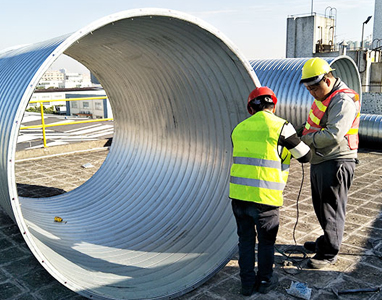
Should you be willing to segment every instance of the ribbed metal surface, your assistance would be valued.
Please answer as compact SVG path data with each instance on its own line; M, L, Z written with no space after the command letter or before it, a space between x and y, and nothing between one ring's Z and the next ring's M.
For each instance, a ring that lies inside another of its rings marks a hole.
M278 99L277 109L276 114L290 121L293 125L298 126L307 120L308 114L312 104L313 98L304 86L299 83L301 76L302 68L304 64L309 58L290 58L286 59L255 60L250 62L256 73L262 85L270 87L275 93ZM361 88L360 78L355 64L351 58L344 56L334 58L326 59L331 66L335 71L333 72L336 77L340 77L348 86L360 94Z
M222 34L204 22L179 12L157 9L146 9L122 12L99 20L73 34L49 41L0 53L0 151L0 204L17 223L34 255L51 274L64 285L80 294L93 299L163 299L186 293L204 282L222 268L234 253L237 243L236 228L228 197L228 184L231 155L230 133L234 126L246 117L245 104L248 93L259 83L249 63ZM15 184L14 161L19 125L25 108L39 79L61 52L80 61L95 74L105 89L113 109L115 132L110 152L102 166L90 180L75 190L56 197L42 199L18 198ZM55 215L62 217L67 223L53 223Z
M362 137L362 142L364 142L372 144L382 144L382 115L366 114L361 114L359 133L360 137Z

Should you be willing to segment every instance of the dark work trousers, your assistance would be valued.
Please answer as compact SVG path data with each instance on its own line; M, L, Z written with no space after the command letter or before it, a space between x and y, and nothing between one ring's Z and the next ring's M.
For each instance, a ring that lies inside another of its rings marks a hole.
M255 255L256 235L258 239L258 266L257 279L263 281L267 281L271 278L273 273L274 253L274 247L279 225L279 208L277 207L250 202L232 199L232 206L237 225L237 233L239 237L239 262L241 282L243 286L249 286L254 284L256 279L256 274L254 270L255 260Z
M317 254L323 258L328 259L335 257L339 252L342 241L344 230L346 210L346 206L348 197L348 192L352 183L355 167L355 162L348 160L331 160L318 164L311 165L311 180L312 200L315 212L319 222L323 230L324 234L316 240L316 248Z

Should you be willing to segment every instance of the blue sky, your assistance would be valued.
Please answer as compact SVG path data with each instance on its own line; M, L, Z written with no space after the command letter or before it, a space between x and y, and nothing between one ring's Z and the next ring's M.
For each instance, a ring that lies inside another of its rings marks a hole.
M312 0L271 0L263 1L253 0L219 1L195 0L191 1L169 0L158 1L142 0L68 0L54 1L32 0L18 0L4 1L0 10L0 50L17 45L39 42L73 32L102 17L124 10L149 7L166 8L181 11L197 17L209 23L218 29L234 43L248 59L285 58L286 28L286 21L288 16L293 15L310 14L312 6ZM338 0L334 1L318 0L313 0L313 11L319 14L329 14L330 10L337 15L337 41L360 40L362 33L362 24L369 15L374 15L374 0ZM372 34L374 17L365 27L364 35L366 37Z

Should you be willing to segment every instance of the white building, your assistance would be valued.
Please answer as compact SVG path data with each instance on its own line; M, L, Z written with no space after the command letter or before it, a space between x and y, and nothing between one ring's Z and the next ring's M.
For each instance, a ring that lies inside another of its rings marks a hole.
M60 90L60 91L52 89L48 89L46 90L36 90L33 94L30 100L31 101L43 101L42 105L47 108L54 106L58 106L56 107L62 106L66 107L66 101L51 102L52 100L56 100L65 99L66 97L66 93ZM38 103L29 103L27 107L27 109L31 107L38 107L41 105Z
M47 71L41 78L41 81L64 81L65 79L65 72L52 70L51 71Z
M66 71L65 76L65 88L80 88L91 87L92 85L90 78L90 75L75 73L67 73Z
M91 87L92 85L89 74L72 73L68 73L65 69L60 69L59 71L53 70L47 71L41 78L37 88L40 89L59 88L57 89L68 88L76 88Z
M113 116L110 104L107 98L104 99L90 100L68 101L66 106L67 114L73 116L86 117L92 119L112 118ZM88 89L84 88L80 91L67 93L66 96L67 99L74 98L88 98L105 96L106 95L103 89Z
M31 101L43 101L42 104L45 108L54 107L56 112L70 116L87 117L93 119L112 118L113 116L111 108L108 99L90 100L68 101L64 99L80 98L101 97L106 95L104 90L99 88L74 88L70 89L39 89L34 92L30 100ZM28 103L27 109L31 107L39 107L40 103ZM52 100L60 100L63 99L62 101L56 101L52 102Z

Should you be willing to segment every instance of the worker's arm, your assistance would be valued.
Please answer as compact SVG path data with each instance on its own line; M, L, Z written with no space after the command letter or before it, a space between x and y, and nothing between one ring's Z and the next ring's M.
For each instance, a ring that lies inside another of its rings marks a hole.
M305 163L310 161L312 156L310 149L310 147L300 140L300 139L297 135L296 131L292 124L286 123L283 127L280 136L279 142L279 146L287 148L291 153L293 157L297 159L301 163Z
M356 106L353 100L347 95L342 93L343 94L338 95L339 99L338 101L334 101L334 97L328 109L328 119L326 124L323 130L314 133L310 133L305 136L301 138L307 145L312 145L314 148L319 149L340 144L340 143L345 137L345 135L351 127L354 119L355 119L357 112Z

